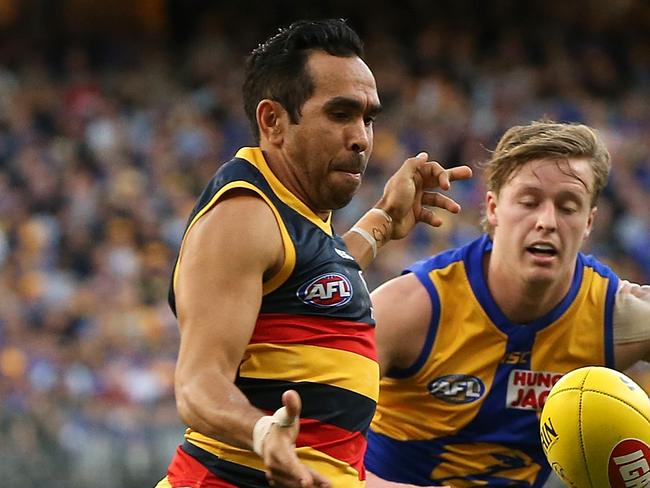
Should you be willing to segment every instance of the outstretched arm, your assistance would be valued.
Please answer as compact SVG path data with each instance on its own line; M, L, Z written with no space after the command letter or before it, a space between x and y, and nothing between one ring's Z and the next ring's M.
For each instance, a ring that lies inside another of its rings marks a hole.
M461 166L445 169L438 162L428 161L427 153L420 153L415 157L407 159L395 174L390 178L385 186L383 195L374 208L367 212L343 237L351 253L357 260L363 269L375 258L378 249L390 240L404 238L418 222L423 222L435 227L442 225L442 219L434 212L433 207L441 208L453 213L460 212L460 205L449 197L431 190L438 188L442 190L448 190L452 181L470 178L473 171L467 166Z

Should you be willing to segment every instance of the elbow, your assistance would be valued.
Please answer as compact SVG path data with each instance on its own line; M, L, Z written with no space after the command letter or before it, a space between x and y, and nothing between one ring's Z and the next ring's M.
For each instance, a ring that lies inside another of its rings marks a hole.
M185 382L177 380L175 387L175 392L176 406L179 417L184 424L191 428L195 429L197 416L192 399L191 386Z

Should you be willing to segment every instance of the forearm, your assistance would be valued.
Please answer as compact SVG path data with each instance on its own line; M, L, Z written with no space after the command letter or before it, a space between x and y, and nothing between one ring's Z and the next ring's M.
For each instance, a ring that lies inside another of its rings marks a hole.
M622 280L617 291L613 317L613 332L616 351L616 363L618 368L625 368L639 360L650 361L650 285L640 285Z
M364 214L350 230L342 236L350 253L357 261L363 270L376 256L377 251L385 244L391 240L392 226L392 219L387 213L382 210L374 207Z
M266 414L251 405L245 396L231 381L220 374L213 373L208 376L194 373L190 379L177 379L176 388L177 407L180 417L187 426L200 433L237 447L253 450L253 428L257 420Z

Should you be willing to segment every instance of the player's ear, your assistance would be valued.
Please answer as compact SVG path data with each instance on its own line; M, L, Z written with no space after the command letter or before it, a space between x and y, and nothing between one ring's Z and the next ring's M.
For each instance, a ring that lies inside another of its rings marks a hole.
M488 191L486 194L486 199L485 203L486 211L486 218L488 223L493 227L497 226L498 222L496 211L497 205L497 197L494 191Z
M589 236L591 232L596 213L597 213L597 207L592 207L588 218L586 227L583 236L583 240L586 240Z
M280 103L269 99L263 99L258 104L256 114L258 126L260 130L260 137L267 140L274 145L281 145L284 139L284 130L288 116L287 112Z

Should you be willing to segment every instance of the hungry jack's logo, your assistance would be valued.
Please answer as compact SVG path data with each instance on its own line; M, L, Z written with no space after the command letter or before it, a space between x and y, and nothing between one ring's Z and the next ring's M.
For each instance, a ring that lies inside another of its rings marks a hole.
M511 371L508 380L508 384L506 402L506 406L510 408L530 410L541 410L553 386L562 376L562 374L551 372L516 369Z

